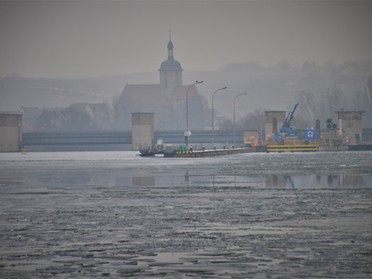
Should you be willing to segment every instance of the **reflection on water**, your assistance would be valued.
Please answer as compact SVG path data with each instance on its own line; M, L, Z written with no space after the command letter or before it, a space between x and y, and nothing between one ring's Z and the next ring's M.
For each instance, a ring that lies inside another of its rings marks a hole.
M133 175L132 180L132 185L135 186L151 186L155 185L155 176L145 170L139 170Z
M270 188L271 187L279 187L291 189L300 188L326 188L349 187L353 187L357 188L362 187L367 187L372 185L372 175L366 175L363 176L359 175L326 175L322 176L318 175L296 176L290 176L270 175L265 177L265 186Z
M141 176L139 177L133 177L132 180L133 185L138 186L151 186L155 185L155 177L153 176Z
M262 177L238 177L237 175L225 176L216 176L194 177L190 176L188 172L185 172L184 176L177 177L173 175L173 178L150 175L134 176L132 178L132 185L135 186L191 186L200 184L203 179L203 186L209 186L216 187L220 186L247 187L259 187L263 186L267 188L284 188L288 189L305 188L326 188L349 187L353 187L355 188L372 186L372 175L326 175L322 176L318 175L294 176L286 175L269 175Z
M214 158L190 159L141 158L132 153L86 153L83 157L81 153L41 153L30 154L25 157L18 157L12 154L0 158L0 185L24 185L30 187L34 186L52 189L74 189L78 186L88 187L92 185L96 188L141 186L164 187L224 187L267 188L300 189L354 187L372 187L372 153L353 153L341 152L336 154L323 153L315 154L291 154L287 155L269 154L246 154L239 156L230 156Z
M9 176L0 179L0 183L5 183L17 181L17 184L32 185L43 185L49 188L70 187L85 185L87 186L116 187L144 186L165 187L236 187L259 188L307 189L316 188L333 188L352 187L357 188L368 187L372 187L372 175L346 175L342 174L332 175L282 175L270 174L263 176L244 176L233 174L229 175L225 174L221 175L192 175L187 171L170 174L155 174L150 172L143 171L139 172L125 174L113 172L105 173L99 175L91 173L83 173L76 175L69 176L61 174L61 176L30 176L26 173L22 179L19 175L13 177Z

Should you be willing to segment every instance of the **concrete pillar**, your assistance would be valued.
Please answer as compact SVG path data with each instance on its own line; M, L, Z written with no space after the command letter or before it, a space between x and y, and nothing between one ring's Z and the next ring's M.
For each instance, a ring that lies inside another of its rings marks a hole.
M0 112L0 152L16 152L21 151L22 145L22 112Z
M132 150L137 151L144 148L152 148L154 139L154 113L132 113Z
M338 115L339 130L339 134L347 143L352 144L360 144L362 139L362 116L364 112L365 111L347 111L341 110L336 112Z
M285 120L285 116L286 112L284 111L265 111L265 140L269 140L272 136L274 134L279 132L283 125Z

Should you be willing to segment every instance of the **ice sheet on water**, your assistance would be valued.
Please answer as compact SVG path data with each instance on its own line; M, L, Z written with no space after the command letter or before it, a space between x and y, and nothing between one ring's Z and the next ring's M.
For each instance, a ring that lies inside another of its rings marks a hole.
M350 170L368 173L372 172L372 152L327 152L305 153L253 153L241 154L217 157L199 158L164 158L158 157L146 158L140 157L136 151L130 152L126 151L120 152L31 152L24 155L17 153L0 153L0 166L6 168L73 168L77 167L82 168L143 168L168 168L187 167L197 170L199 165L222 168L235 172L244 172L253 175L263 173L293 173L306 172L311 173L315 172L324 173L339 171L346 171Z
M144 158L137 156L137 152L54 152L56 153L0 154L0 242L2 243L0 277L79 277L94 278L131 276L135 278L156 277L180 277L187 274L214 277L233 277L237 274L249 278L262 274L279 274L291 278L303 278L312 273L324 278L332 277L328 270L337 270L337 278L363 278L372 271L370 261L372 224L369 220L372 212L372 153L367 152L275 154L245 154L208 158Z

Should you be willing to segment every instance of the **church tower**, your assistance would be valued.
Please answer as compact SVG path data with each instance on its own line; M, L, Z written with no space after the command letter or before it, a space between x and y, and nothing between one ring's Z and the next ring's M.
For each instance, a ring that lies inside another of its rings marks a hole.
M177 87L182 85L182 72L183 70L180 63L174 59L173 54L173 50L174 46L171 40L171 34L169 34L169 41L167 46L168 52L168 59L160 64L162 65L159 70L160 74L160 82L161 90L171 101L172 95Z

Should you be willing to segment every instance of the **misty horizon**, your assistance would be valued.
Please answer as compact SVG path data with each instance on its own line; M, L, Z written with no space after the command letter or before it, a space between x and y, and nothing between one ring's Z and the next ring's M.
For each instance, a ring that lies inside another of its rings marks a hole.
M166 58L164 43L168 41L168 30L172 30L172 40L175 44L174 57L183 64L184 71L218 71L231 64L255 62L266 67L285 62L294 65L300 65L306 61L312 61L321 64L331 61L338 63L368 59L372 58L372 39L369 33L372 22L372 2L356 1L297 2L287 1L199 1L129 1L67 2L61 1L21 2L0 2L0 35L3 39L0 51L0 76L7 76L17 74L24 77L51 78L83 78L117 76L129 74L154 72L158 70L159 62Z
M0 50L0 110L19 110L23 107L52 108L67 107L75 103L99 103L114 104L127 84L159 84L159 68L167 56L167 46L170 34L174 47L174 59L180 62L183 72L183 85L191 84L198 80L204 81L197 89L204 99L206 118L208 118L207 108L211 108L211 95L217 88L228 87L224 94L218 94L214 107L225 119L232 119L232 101L237 94L248 92L247 96L239 100L237 111L238 118L265 110L290 110L296 102L301 101L300 109L308 122L312 121L315 115L329 116L333 109L366 110L365 123L371 123L371 91L367 83L372 75L372 38L369 33L372 26L372 2L362 1L156 1L79 1L75 2L53 1L0 2L0 35L3 40Z

